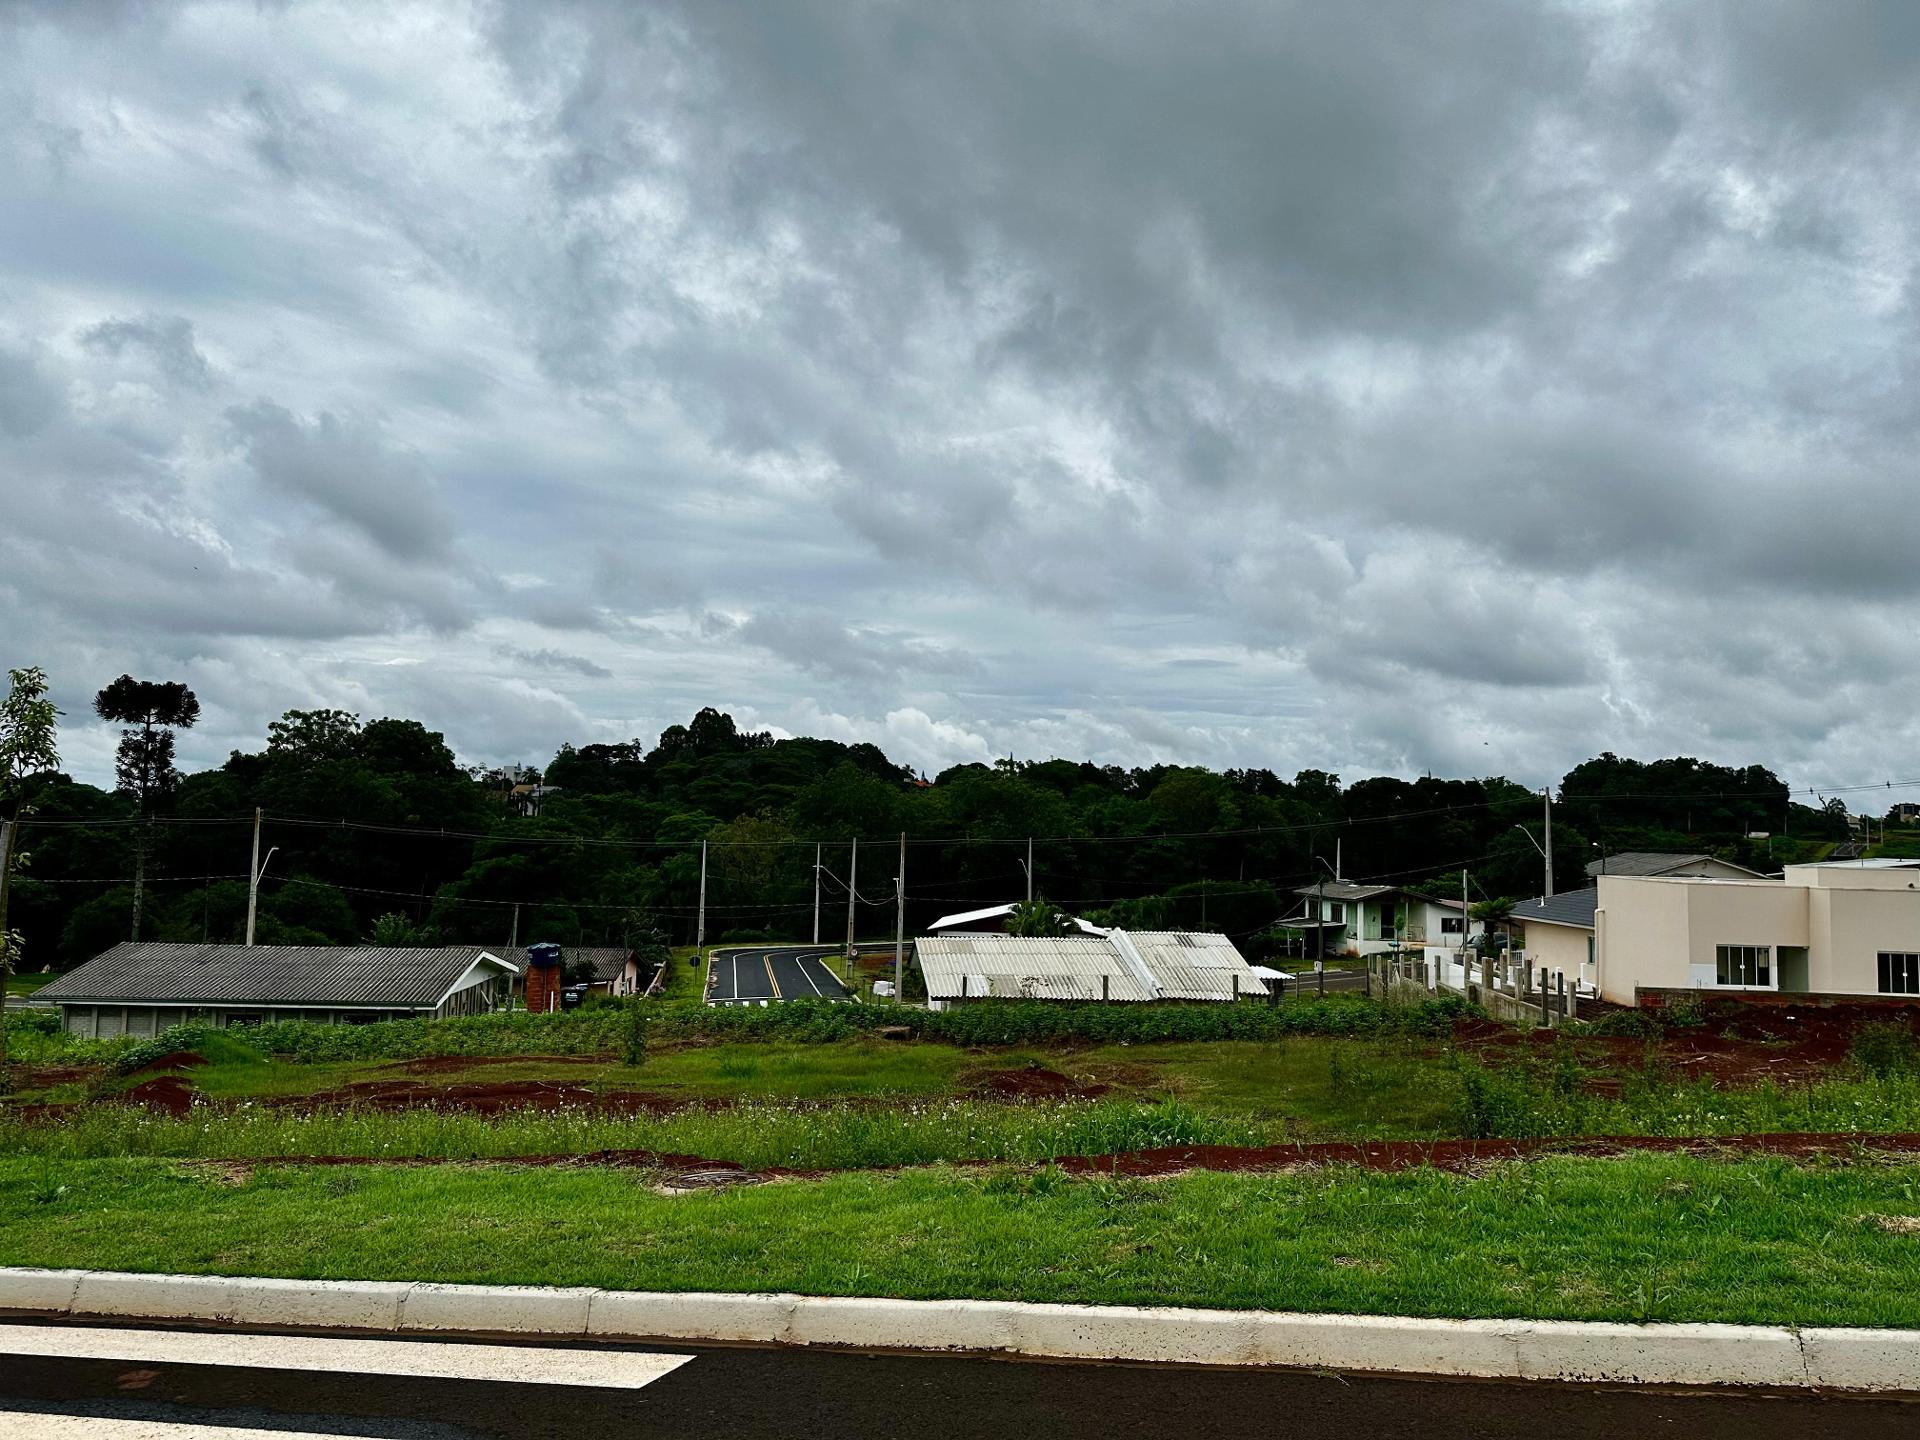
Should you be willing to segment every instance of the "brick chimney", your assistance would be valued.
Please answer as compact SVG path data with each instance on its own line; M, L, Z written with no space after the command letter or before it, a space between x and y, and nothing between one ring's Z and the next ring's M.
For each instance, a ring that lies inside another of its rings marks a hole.
M561 947L556 944L536 944L528 947L524 989L526 1008L531 1013L555 1013L562 1008L561 993L563 978L561 963Z

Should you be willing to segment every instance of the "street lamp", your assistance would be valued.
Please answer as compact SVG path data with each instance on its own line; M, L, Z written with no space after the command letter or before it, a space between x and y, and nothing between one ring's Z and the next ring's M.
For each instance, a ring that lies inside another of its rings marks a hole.
M1325 942L1325 927L1326 921L1324 901L1324 881L1316 878L1316 906L1315 917L1316 943L1316 963L1323 967ZM1341 878L1332 865L1316 854L1312 858L1334 878L1337 884Z

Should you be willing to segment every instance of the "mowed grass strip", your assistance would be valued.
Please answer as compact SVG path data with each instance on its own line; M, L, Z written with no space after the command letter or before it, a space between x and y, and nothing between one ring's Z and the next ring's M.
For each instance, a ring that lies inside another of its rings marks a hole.
M145 1271L634 1288L1241 1307L1444 1316L1920 1327L1920 1167L1871 1164L1813 1165L1639 1154L1618 1160L1551 1159L1507 1165L1477 1179L1428 1171L1382 1174L1345 1170L1269 1175L1195 1174L1156 1182L1066 1178L1054 1170L847 1175L678 1196L655 1194L645 1172L479 1167L333 1169L274 1165L249 1174L158 1159L0 1161L0 1263Z

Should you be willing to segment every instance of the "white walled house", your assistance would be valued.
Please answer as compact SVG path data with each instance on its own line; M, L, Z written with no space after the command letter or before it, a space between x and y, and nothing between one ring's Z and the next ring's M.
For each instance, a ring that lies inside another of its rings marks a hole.
M1296 887L1295 893L1305 901L1300 914L1281 922L1280 927L1301 930L1306 934L1306 959L1318 958L1315 931L1320 934L1326 957L1367 955L1407 949L1455 951L1485 929L1481 922L1470 920L1460 900L1435 900L1391 885L1360 884L1329 879L1322 885Z
M1536 972L1564 972L1570 985L1577 981L1591 988L1595 986L1597 971L1595 917L1598 900L1597 886L1521 902L1511 910L1510 921L1517 933L1517 942Z
M1920 997L1920 861L1849 861L1786 867L1781 879L1733 879L1669 876L1600 876L1594 928L1598 990L1604 1000L1637 1005L1668 991L1735 992L1844 997Z

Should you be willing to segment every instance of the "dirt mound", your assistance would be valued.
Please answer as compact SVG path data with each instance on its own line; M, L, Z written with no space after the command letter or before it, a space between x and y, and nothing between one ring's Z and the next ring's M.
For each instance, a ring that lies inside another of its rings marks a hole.
M138 1067L132 1074L153 1074L202 1067L209 1063L205 1057L189 1050L169 1053Z
M1083 1083L1041 1065L1032 1064L1022 1068L989 1072L967 1090L969 1098L994 1101L1052 1101L1095 1098L1108 1092L1112 1087L1099 1083Z
M533 1064L544 1066L586 1065L590 1066L607 1063L603 1057L587 1056L512 1055L484 1056L435 1055L393 1062L380 1068L408 1074L423 1075L453 1073L470 1069L510 1065Z
M125 1103L136 1104L157 1112L173 1116L183 1116L191 1110L197 1093L189 1083L174 1075L162 1075L140 1083L123 1092L119 1098Z
M105 1067L97 1065L63 1065L57 1066L23 1067L25 1079L28 1085L38 1087L89 1081L103 1073Z

